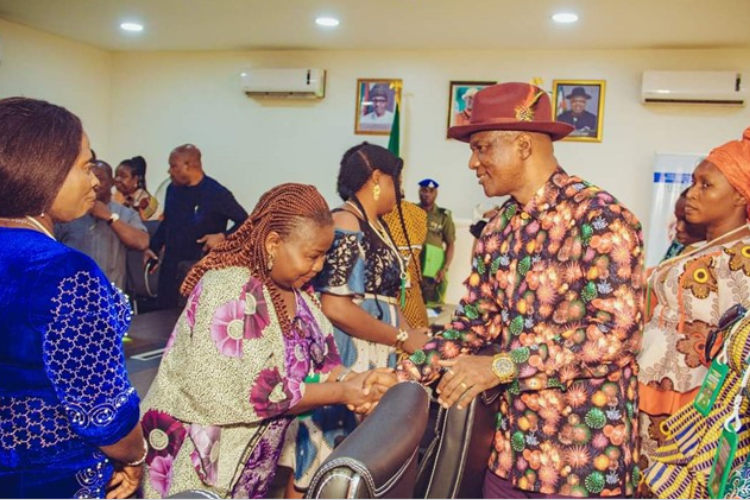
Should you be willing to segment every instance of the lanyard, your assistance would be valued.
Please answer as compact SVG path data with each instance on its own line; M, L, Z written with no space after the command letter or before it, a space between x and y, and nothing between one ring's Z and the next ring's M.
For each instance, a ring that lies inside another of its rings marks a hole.
M408 274L404 260L405 260L392 238L391 234L385 229L378 220L379 229L354 203L347 200L345 203L351 206L368 224L373 230L382 242L394 253L399 267L400 275L400 305L403 310L406 298L406 290L408 282ZM388 237L386 238L383 233Z
M721 353L712 361L708 371L700 388L693 401L693 406L699 413L705 417L709 415L719 394L721 391L729 371L727 350L730 343L731 339L737 332L741 323L735 322L735 324L729 332L724 342ZM743 386L750 371L746 368L743 380Z

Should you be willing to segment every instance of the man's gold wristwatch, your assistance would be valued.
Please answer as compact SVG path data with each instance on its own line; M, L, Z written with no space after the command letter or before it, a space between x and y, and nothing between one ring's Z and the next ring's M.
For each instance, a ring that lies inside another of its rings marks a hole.
M516 377L517 373L517 369L516 365L511 358L510 354L506 353L501 353L494 356L493 358L491 367L493 372L497 377L502 385L512 382Z

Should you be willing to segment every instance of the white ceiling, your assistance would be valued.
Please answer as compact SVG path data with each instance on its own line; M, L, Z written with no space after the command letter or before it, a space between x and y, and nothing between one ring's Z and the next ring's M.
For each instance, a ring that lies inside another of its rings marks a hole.
M0 0L0 18L108 50L121 51L144 50L360 49L626 49L750 47L750 0L368 0ZM576 11L581 18L576 25L556 25L550 21L550 15L559 10ZM318 28L312 21L323 14L339 17L342 24L335 30ZM146 28L140 35L128 35L119 29L119 23L128 20L142 21Z

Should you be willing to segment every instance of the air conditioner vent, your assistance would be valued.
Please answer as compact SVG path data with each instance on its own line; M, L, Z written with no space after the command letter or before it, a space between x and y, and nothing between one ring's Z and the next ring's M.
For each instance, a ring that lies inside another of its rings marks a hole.
M326 72L322 69L269 68L250 68L241 73L243 91L249 96L263 98L286 98L309 99L322 99L325 95L325 84Z
M688 104L741 106L745 104L746 93L742 87L742 75L736 72L726 71L644 71L642 85L642 102L646 104L676 104L681 105Z

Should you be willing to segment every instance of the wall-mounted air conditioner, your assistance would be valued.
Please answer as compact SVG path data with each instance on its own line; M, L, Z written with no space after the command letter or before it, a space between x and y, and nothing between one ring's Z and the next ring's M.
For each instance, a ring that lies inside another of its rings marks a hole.
M729 105L741 106L745 104L746 94L742 88L742 75L736 72L726 71L644 71L642 82L642 103L696 104Z
M325 95L325 82L326 72L322 69L296 69L253 68L245 70L241 73L242 86L245 93L250 97L283 98L322 99Z

